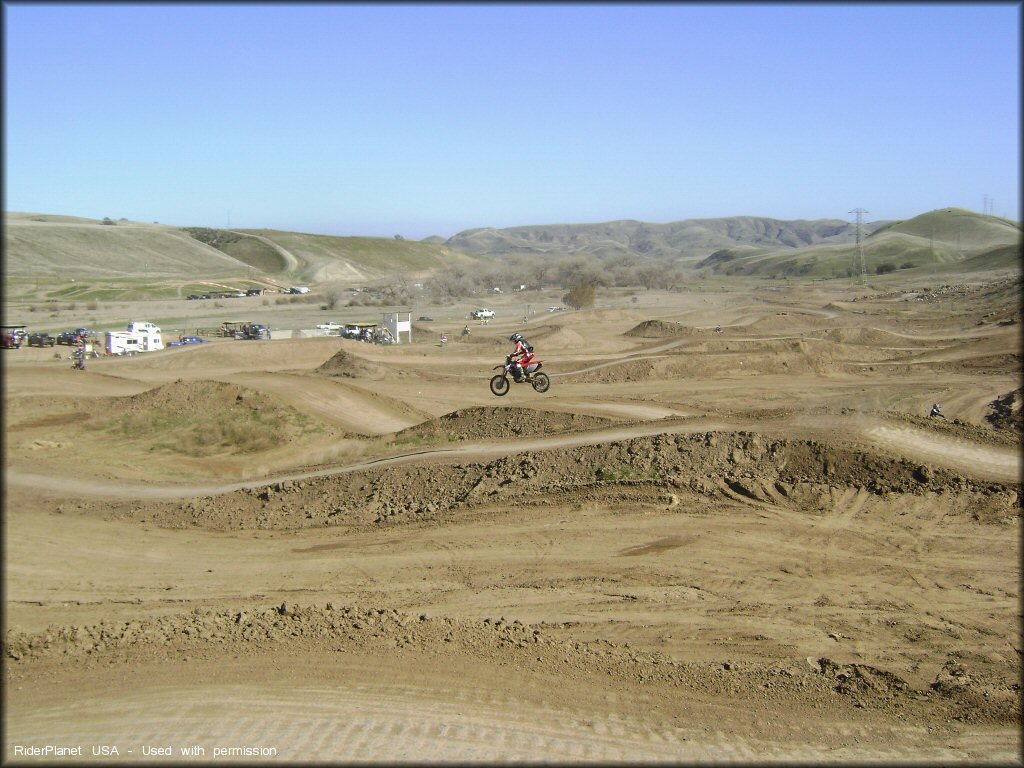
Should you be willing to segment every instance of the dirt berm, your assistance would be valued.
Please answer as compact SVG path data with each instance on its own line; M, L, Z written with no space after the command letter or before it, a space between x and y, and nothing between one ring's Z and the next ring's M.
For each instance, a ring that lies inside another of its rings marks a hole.
M970 520L997 524L1013 518L1019 504L1019 484L980 482L940 468L807 440L778 440L744 432L665 435L611 442L605 445L520 453L486 462L390 467L295 481L276 482L215 497L196 497L182 501L143 503L136 501L81 505L81 509L112 518L142 520L170 528L196 527L217 530L246 529L289 529L335 525L364 526L413 521L440 522L459 511L499 504L507 508L538 503L550 495L569 505L612 496L634 504L685 510L684 497L696 502L723 498L776 505L809 512L827 507L835 491L853 487L877 496L893 494L933 495L948 501L952 510Z

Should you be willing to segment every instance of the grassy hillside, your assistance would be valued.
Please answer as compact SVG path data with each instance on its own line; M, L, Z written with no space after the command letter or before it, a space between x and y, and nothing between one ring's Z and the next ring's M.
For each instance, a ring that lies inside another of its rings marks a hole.
M164 298L256 285L285 286L296 283L314 284L336 281L364 284L399 272L411 278L445 265L461 263L471 266L479 258L452 251L442 244L369 237L337 237L266 230L229 230L194 227L183 228L127 221L94 220L56 215L5 212L4 253L5 296L110 300L114 298Z
M1021 229L1017 223L960 209L944 209L927 213L909 220L890 223L880 227L862 240L863 257L868 275L883 274L904 270L924 270L951 273L977 271L1004 271L1021 265ZM720 250L697 263L696 267L727 276L796 277L821 278L854 276L860 272L860 248L853 242L839 244L825 243L785 249L728 248Z
M373 237L316 235L272 230L240 230L240 232L263 238L291 256L293 260L289 271L294 279L315 283L334 281L348 281L363 283L398 272L423 274L440 267L460 262L470 264L477 260L471 256L455 252L441 244Z
M149 276L155 279L199 274L211 277L225 277L245 271L245 265L212 247L195 240L177 228L154 224L142 224L122 221L108 226L99 221L71 220L67 217L41 217L23 214L5 214L4 249L4 278L32 277L39 279L54 278L62 280Z

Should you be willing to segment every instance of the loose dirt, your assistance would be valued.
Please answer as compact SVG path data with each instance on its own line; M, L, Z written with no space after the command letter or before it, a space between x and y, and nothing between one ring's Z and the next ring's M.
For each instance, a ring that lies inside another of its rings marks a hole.
M812 288L751 294L645 292L638 301L544 319L532 327L499 319L460 338L461 323L438 324L412 344L375 346L329 338L216 343L90 363L84 374L34 350L5 350L5 762L34 762L16 746L83 746L82 760L146 757L167 746L180 762L249 761L327 762L866 762L1020 762L1020 326L1009 300L1013 286L1001 283L939 292L845 296ZM547 394L517 385L499 400L486 387L514 329L526 333L552 378ZM942 403L945 420L926 417L933 402Z

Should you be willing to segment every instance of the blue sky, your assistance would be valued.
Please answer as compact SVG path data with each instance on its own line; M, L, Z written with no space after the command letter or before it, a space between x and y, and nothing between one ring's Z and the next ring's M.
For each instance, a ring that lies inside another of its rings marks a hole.
M928 4L194 4L55 4L4 2L4 209L193 226L267 228L339 235L449 236L469 228L636 219L653 222L746 215L788 219L851 218L855 207L868 210L865 220L902 219L949 205L1020 219L1020 3Z

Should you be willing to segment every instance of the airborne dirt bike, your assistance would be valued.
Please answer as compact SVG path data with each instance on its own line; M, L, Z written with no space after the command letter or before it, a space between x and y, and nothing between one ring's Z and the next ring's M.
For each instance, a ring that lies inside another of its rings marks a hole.
M508 393L510 385L514 378L510 378L513 364L511 356L507 356L504 364L495 366L495 370L499 369L503 371L490 379L490 391L497 396L502 396ZM551 385L547 373L539 372L542 362L536 361L528 365L523 376L518 383L530 383L536 392L542 393L547 391Z

